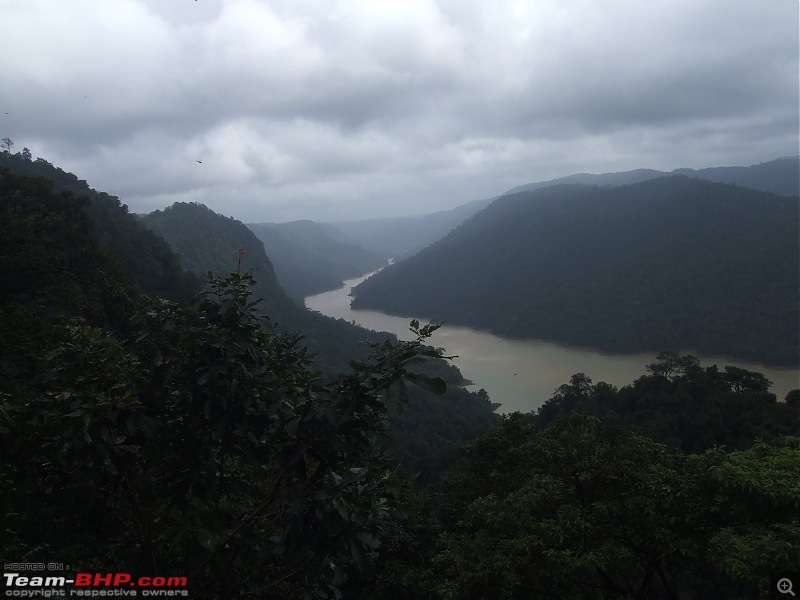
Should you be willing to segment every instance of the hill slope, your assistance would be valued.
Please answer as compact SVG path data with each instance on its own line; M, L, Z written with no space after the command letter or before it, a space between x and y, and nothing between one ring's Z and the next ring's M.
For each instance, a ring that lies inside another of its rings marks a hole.
M789 196L800 195L800 156L781 158L755 165L744 167L716 167L701 169L681 168L668 172L651 169L637 169L628 171L598 174L578 173L559 178L520 185L504 193L508 195L563 184L581 184L611 187L638 183L672 174L676 174L723 183L730 183L758 190ZM332 224L362 246L371 250L386 258L393 258L398 261L411 256L444 236L461 223L487 206L498 197L469 202L449 210L422 215L392 218L384 218L339 222Z
M696 170L688 169L678 169L672 172L698 178L721 183L729 183L762 191L788 196L795 196L800 195L800 157L786 157L747 167L715 167Z
M218 214L201 204L177 203L172 206L142 217L143 222L161 235L178 251L183 265L194 273L203 274L211 271L216 275L225 275L238 268L235 256L238 248L243 247L247 250L241 265L243 270L253 270L256 281L255 296L263 299L261 309L283 330L300 332L306 336L309 348L317 355L316 363L324 372L343 371L348 365L344 357L364 357L367 351L360 340L382 341L390 334L378 334L310 312L287 296L279 283L271 261L265 251L262 243L251 230L238 220Z
M314 364L325 376L348 371L351 359L364 359L371 350L362 340L380 343L395 336L387 333L370 331L341 320L335 320L307 310L287 297L280 286L260 240L240 221L217 214L200 204L177 204L163 211L156 211L144 218L145 223L157 230L179 251L184 264L200 274L210 270L223 275L235 269L234 251L242 245L248 249L242 264L243 269L254 268L258 286L254 292L268 299L261 305L282 330L304 334L303 342L314 355ZM419 473L419 482L424 484L435 481L458 454L460 445L486 431L496 418L490 400L483 391L471 393L460 386L464 378L456 367L437 360L423 367L428 374L442 377L450 386L443 396L435 397L418 389L412 389L404 410L393 417L389 445L399 472L407 475Z
M200 288L200 279L181 268L179 259L166 241L145 227L116 196L94 190L86 182L40 158L33 161L24 159L19 153L13 155L5 152L0 154L0 167L18 175L43 178L52 182L55 190L69 192L77 198L86 198L88 201L83 208L84 213L91 219L93 227L92 235L100 246L119 260L124 274L140 289L148 294L171 299L188 299Z
M798 199L679 176L673 176L615 188L572 185L557 186L503 197L426 250L379 273L356 288L353 306L436 319L491 330L503 335L540 338L612 351L690 350L778 364L796 364L798 353L798 310L797 299L800 247L798 236Z
M236 269L236 251L243 246L247 252L242 263L244 269L253 269L257 284L255 295L263 299L267 314L285 315L291 302L278 282L273 266L258 238L239 221L219 215L203 205L186 203L177 203L163 210L157 210L141 218L143 224L165 239L179 253L184 268L195 273L204 274L211 270L216 276L224 276Z
M334 227L305 220L284 223L263 223L246 225L261 241L274 266L279 281L290 297L300 300L307 296L338 288L345 279L355 277L383 266L386 262L380 256L357 245Z

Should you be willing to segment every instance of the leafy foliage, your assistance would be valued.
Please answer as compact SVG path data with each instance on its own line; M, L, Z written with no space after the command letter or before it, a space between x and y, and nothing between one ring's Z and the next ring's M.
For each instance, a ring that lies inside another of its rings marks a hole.
M595 418L575 413L539 433L519 415L508 416L499 429L471 446L464 465L450 481L445 500L443 526L434 560L437 569L433 586L439 598L522 598L545 597L572 598L743 598L765 593L771 573L792 567L800 557L797 476L800 466L798 438L785 438L778 444L759 443L751 449L730 454L716 449L700 455L682 455L630 430L604 426Z
M788 402L779 402L769 390L770 383L762 374L737 367L727 366L721 371L716 365L705 368L700 367L697 357L669 352L659 353L657 361L646 368L651 372L619 390L604 382L594 384L584 373L574 374L569 383L559 387L554 396L539 409L535 422L543 428L576 410L598 416L607 425L637 426L651 438L689 452L700 452L718 445L741 449L750 446L756 438L770 440L800 432L800 412Z
M137 296L135 289L125 278L117 261L98 247L94 234L93 224L84 211L86 200L76 198L68 192L56 192L48 180L16 176L0 168L0 278L3 282L0 295L0 388L17 389L39 370L42 357L54 343L54 327L69 318L110 328L123 333L128 328L128 317Z
M98 327L73 323L61 329L59 344L47 355L43 370L22 391L2 395L2 477L7 518L3 555L13 550L20 557L42 552L70 556L80 564L161 573L189 573L198 592L218 597L298 597L309 594L338 595L338 587L359 570L369 573L385 521L393 506L387 461L381 439L388 425L387 403L404 400L407 381L439 389L444 382L413 373L406 368L420 356L440 356L422 342L433 332L433 326L419 327L417 341L376 345L367 361L354 361L352 372L321 386L296 335L276 333L257 309L250 292L252 276L233 273L228 279L211 279L207 290L186 306L157 300L135 318L135 335L127 342Z

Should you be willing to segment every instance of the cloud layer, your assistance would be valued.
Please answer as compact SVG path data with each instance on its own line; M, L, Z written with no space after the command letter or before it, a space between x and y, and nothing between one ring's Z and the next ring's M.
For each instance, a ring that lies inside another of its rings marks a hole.
M647 2L564 0L485 2L461 0L113 0L0 0L3 88L0 98L0 135L120 197L139 213L182 200L198 201L245 221L322 220L423 213L500 193L515 185L576 172L750 164L798 152L798 3L794 0L652 0Z

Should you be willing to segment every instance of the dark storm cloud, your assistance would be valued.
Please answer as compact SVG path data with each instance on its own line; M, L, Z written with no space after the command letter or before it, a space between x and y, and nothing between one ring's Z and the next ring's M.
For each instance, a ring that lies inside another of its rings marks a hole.
M654 0L650 2L561 0L493 3L459 0L389 2L314 0L114 0L0 0L0 35L9 50L0 56L4 79L2 135L124 199L137 212L180 200L198 201L243 220L322 219L426 212L493 195L519 184L575 172L753 163L798 152L798 3L793 0Z

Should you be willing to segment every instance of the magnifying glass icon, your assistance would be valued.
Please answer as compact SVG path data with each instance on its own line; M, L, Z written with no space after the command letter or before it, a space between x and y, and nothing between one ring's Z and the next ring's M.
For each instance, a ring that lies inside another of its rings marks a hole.
M795 597L795 594L792 589L793 588L793 584L791 580L787 578L782 578L777 581L777 589L780 594L789 594L793 597Z

